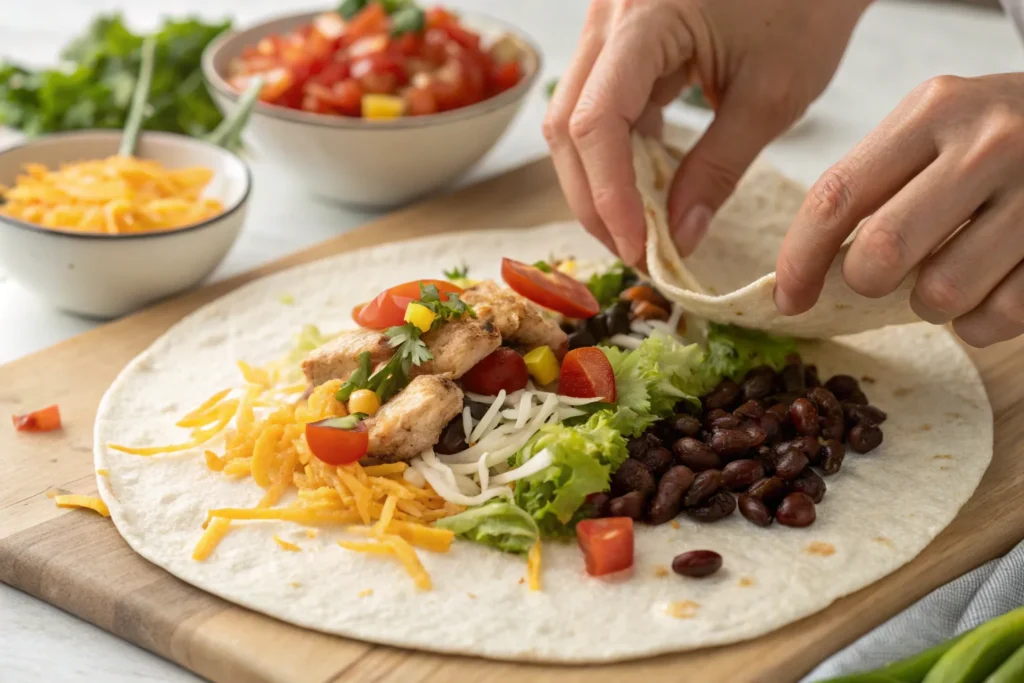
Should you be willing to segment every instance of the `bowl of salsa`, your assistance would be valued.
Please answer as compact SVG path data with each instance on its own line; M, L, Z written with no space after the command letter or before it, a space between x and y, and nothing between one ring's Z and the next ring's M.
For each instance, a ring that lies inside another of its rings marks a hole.
M459 14L442 7L422 7L408 0L347 0L333 10L283 16L219 38L209 45L203 57L203 74L215 100L227 113L237 106L239 96L258 75L265 83L248 128L254 144L268 160L291 171L316 195L359 206L384 207L404 203L449 183L470 168L496 143L514 118L540 71L541 54L527 36L495 19L475 14Z

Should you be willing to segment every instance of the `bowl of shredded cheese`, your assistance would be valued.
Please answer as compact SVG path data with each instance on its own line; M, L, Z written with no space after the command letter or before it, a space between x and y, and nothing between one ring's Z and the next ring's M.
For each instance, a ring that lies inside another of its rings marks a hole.
M23 285L62 309L89 317L110 318L122 315L150 302L197 285L218 266L236 239L244 220L252 183L249 168L238 155L208 142L175 134L147 132L142 135L135 156L118 156L121 132L96 130L46 136L0 152L0 266Z

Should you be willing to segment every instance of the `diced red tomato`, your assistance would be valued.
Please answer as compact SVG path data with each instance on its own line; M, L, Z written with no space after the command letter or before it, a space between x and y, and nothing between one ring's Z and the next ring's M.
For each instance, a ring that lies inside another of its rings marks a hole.
M475 51L479 51L480 47L480 36L467 30L458 25L458 23L453 22L444 24L441 27L453 41L465 49Z
M355 39L378 33L386 33L389 25L388 15L381 4L376 1L368 4L359 12L347 22L346 33L351 37Z
M502 261L502 277L513 290L537 304L572 318L583 319L590 318L600 313L600 306L594 296L584 284L569 276L556 270L549 273L537 267L504 257Z
M450 282L439 280L425 279L404 283L383 291L358 311L353 311L355 322L361 326L372 329L383 329L404 324L404 315L409 303L420 298L421 294L420 285L435 285L441 294L441 299L446 301L449 293L461 294L463 290Z
M576 529L578 544L583 554L587 573L592 576L601 576L631 568L634 560L634 544L633 521L628 517L611 517L585 520L578 523Z
M603 402L615 403L617 394L614 372L606 355L596 347L583 347L569 351L563 360L560 371L558 392L562 395L579 398L601 398Z
M521 78L521 68L519 62L513 61L497 65L493 68L492 75L492 80L497 92L502 92L515 86Z
M433 91L428 87L413 87L405 92L405 97L407 108L407 113L414 116L419 115L428 115L438 112L438 106Z
M325 65L323 68L312 80L317 83L328 87L332 86L336 83L349 77L350 71L348 61L341 61L333 61Z
M439 6L435 6L425 10L425 24L428 29L440 27L455 23L457 23L457 17L452 13Z
M335 466L349 464L362 458L368 450L368 434L365 424L360 422L351 428L343 428L346 418L330 418L314 423L308 423L305 428L306 440L312 454L323 462Z
M528 369L522 356L511 348L500 347L475 365L462 377L462 384L468 391L489 396L496 396L502 389L509 393L522 389L527 385L529 378Z
M310 88L323 88L315 84L309 84L307 87L307 92L304 96L301 106L302 110L313 113L329 113L331 109L324 99L308 92Z
M409 57L419 55L423 47L423 36L417 33L407 32L398 37L392 44L394 49L398 54Z
M360 115L361 111L361 103L363 92L362 87L358 81L349 78L336 83L332 87L332 92L334 96L331 102L338 112L344 115L356 117Z
M445 62L449 54L447 46L450 41L447 34L442 30L438 28L430 28L424 33L423 45L421 51L421 56L431 62L436 66L439 66Z
M56 430L61 428L62 424L58 405L52 405L45 408L22 415L16 415L12 416L12 421L17 431L28 432L47 432Z

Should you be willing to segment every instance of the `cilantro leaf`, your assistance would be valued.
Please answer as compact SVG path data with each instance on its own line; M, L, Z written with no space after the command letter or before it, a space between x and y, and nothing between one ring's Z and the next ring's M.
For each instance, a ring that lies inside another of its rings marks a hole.
M587 283L588 289L592 292L602 308L606 308L616 301L623 290L636 281L636 272L621 262L617 262L603 273L595 273L591 275Z
M449 280L455 281L467 278L469 270L469 266L464 263L460 266L457 266L443 271L444 276Z
M339 402L346 402L354 391L359 389L366 388L372 371L371 362L371 354L367 350L358 355L358 367L343 384L335 396Z
M553 269L551 265L547 262L542 260L538 260L531 265L536 268L546 273L552 273Z

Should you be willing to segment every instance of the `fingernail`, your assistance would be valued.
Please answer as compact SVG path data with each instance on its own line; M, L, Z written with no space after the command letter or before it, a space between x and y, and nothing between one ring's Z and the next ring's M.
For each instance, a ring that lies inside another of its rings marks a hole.
M699 205L692 208L685 214L684 218L673 227L673 238L677 248L682 256L687 256L693 251L708 229L713 215L710 207Z
M786 315L793 315L796 310L795 303L785 291L778 288L776 284L773 288L773 297L776 307L781 314Z

